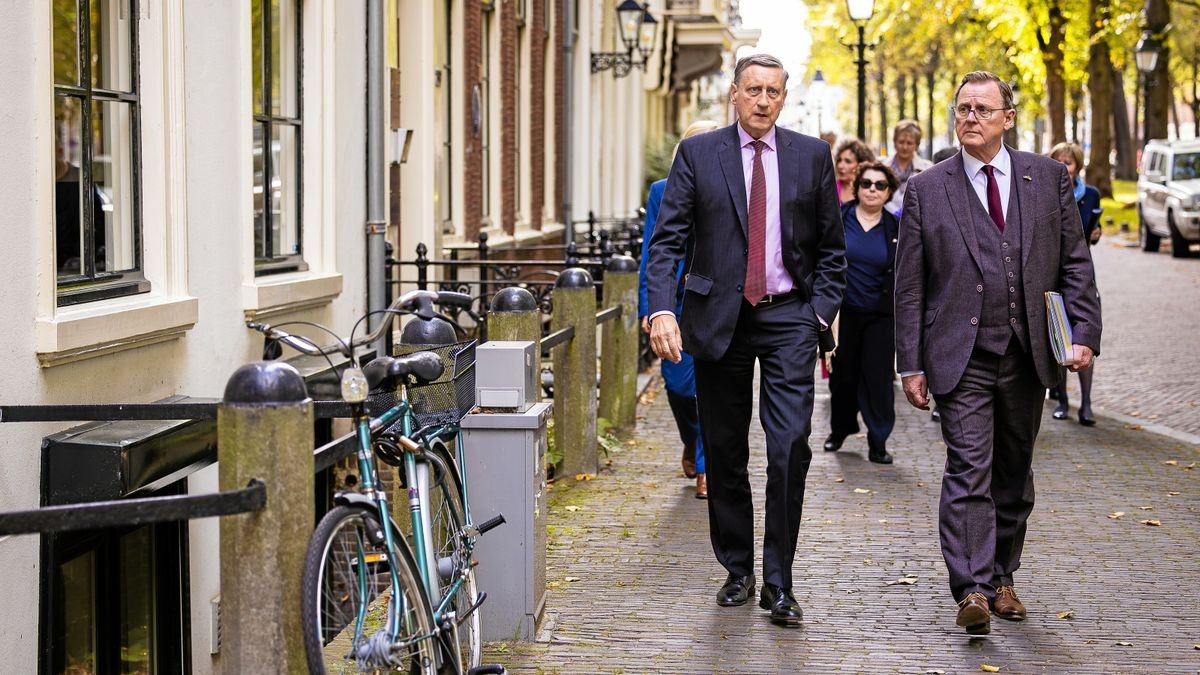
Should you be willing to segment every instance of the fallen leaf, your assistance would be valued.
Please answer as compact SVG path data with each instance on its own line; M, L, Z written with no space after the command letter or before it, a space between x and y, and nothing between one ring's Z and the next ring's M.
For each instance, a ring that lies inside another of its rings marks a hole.
M837 483L844 483L845 481L846 480L842 477L838 477L840 478L836 478L834 482Z
M917 486L922 488L926 487L926 484L922 482L918 482L917 485Z
M1134 417L1138 417L1142 414L1140 410L1136 410L1129 414Z
M1089 639L1084 642L1087 644L1097 644L1097 640L1093 639Z
M1156 519L1146 519L1138 522L1145 525L1157 527L1161 525L1160 521Z
M1068 610L1066 611L1058 612L1055 616L1059 619L1070 619L1074 618L1075 614L1074 614L1073 610Z
M580 473L575 475L575 481L589 481L595 479L595 474L584 473Z
M656 488L658 487L658 483L653 481L647 481L642 484L646 487L652 488Z
M1134 645L1133 644L1133 643L1125 641L1119 641L1115 642L1115 646L1129 647Z
M1143 429L1142 425L1134 424L1124 424L1124 428L1128 430L1141 430Z
M582 507L575 505L569 505L565 507L564 507L566 511L571 512L576 512L582 509L580 508Z
M1115 511L1117 512L1109 513L1107 517L1114 520L1119 519L1125 515L1125 512L1121 511Z
M923 671L923 675L946 675L946 671L938 669L927 669L929 670Z
M881 519L877 521L880 524L886 524L888 523L887 519Z
M550 588L557 588L561 587L561 582L555 581L551 581L547 583L547 587Z
M578 581L581 579L578 577L570 576L566 576L565 578L564 576L564 581L569 582L573 582Z
M1170 466L1177 466L1179 461L1175 460L1169 460L1167 461L1161 462L1165 465Z
M1184 467L1184 470L1194 470L1197 464L1196 462L1193 462Z
M918 579L917 575L909 573L900 578L887 582L884 584L888 586L899 585L915 585Z
M1200 644L1195 644L1193 649L1200 650Z
M1153 510L1154 506L1150 506L1146 505L1148 506L1140 506L1138 507L1140 510L1147 511Z
M853 493L860 494L868 494L871 492L869 489L861 488L855 488Z
M1177 491L1171 491L1167 492L1168 496L1179 496L1181 493Z
M999 673L1001 668L987 664L980 664L980 670L984 672L995 673Z

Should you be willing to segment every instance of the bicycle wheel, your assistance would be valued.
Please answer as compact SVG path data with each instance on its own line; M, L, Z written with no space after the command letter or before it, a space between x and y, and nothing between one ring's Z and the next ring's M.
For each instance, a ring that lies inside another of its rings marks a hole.
M301 603L305 646L310 672L314 675L329 673L374 672L431 675L435 663L434 640L427 638L433 633L432 612L411 555L401 537L395 537L395 559L389 560L384 544L373 544L371 534L380 532L376 514L364 507L337 506L320 521L309 543L303 574ZM398 611L399 633L394 643L389 638L387 628L394 593L399 593ZM396 568L400 588L391 588L391 566Z
M472 557L464 533L466 519L462 499L462 483L455 460L444 445L436 443L433 450L444 462L446 471L432 487L430 497L433 542L431 548L436 553L441 587L443 597L454 579L465 573L464 582L451 600L445 612L453 614L455 628L454 639L457 646L463 673L480 664L482 647L480 613L476 610L464 619L462 615L473 608L478 597Z
M461 496L461 481L458 475L456 463L445 446L438 441L427 453L436 456L437 460L422 460L428 468L430 480L422 508L429 518L432 538L427 547L437 567L437 598L430 600L434 608L439 606L454 579L465 573L465 581L445 608L442 619L449 619L453 630L443 634L443 646L450 657L439 664L439 673L465 672L479 664L481 659L481 630L478 610L463 620L462 615L474 606L477 596L475 577L471 558L463 534L465 519ZM411 522L405 521L397 524L411 541L413 536Z

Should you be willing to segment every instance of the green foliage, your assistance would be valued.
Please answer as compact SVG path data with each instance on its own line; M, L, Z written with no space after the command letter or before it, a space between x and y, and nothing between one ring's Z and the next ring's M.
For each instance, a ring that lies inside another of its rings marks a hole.
M620 441L616 436L612 422L605 418L601 417L597 419L597 440L599 448L607 459L620 449Z
M667 177L673 160L674 149L679 141L679 136L668 134L663 137L661 142L657 144L649 143L645 149L644 172L644 182L643 203L648 195L649 185L653 182Z
M544 457L545 466L551 470L562 462L563 458L563 453L557 447L555 439L554 426L553 418L547 421L547 442Z

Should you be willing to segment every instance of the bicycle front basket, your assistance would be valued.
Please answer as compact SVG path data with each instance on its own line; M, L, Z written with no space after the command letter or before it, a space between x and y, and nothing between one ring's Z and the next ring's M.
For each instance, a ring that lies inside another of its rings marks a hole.
M448 345L414 345L400 344L395 347L395 355L402 355L420 351L428 351L439 355L445 366L445 371L439 379L432 383L408 388L409 401L420 425L454 423L459 421L475 407L475 372L474 367L476 341L472 340Z

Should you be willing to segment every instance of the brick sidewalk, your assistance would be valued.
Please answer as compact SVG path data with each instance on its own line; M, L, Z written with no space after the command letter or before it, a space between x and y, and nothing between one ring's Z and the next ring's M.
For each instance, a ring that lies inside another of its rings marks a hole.
M987 663L1006 673L1200 672L1197 544L1200 540L1200 470L1187 468L1200 459L1200 448L1108 423L1091 429L1054 422L1046 412L1035 461L1038 495L1017 587L1031 614L1023 624L994 620L991 636L971 639L956 625L937 539L936 514L944 447L927 415L898 402L899 418L890 446L897 464L885 468L865 461L865 438L849 439L839 454L821 452L818 444L827 432L828 397L818 397L814 419L815 457L810 471L796 569L796 595L805 612L805 625L796 631L774 627L757 605L720 609L712 598L726 575L713 558L707 535L707 512L678 468L678 440L664 394L644 403L639 429L596 481L555 485L550 510L549 592L540 642L487 645L486 660L505 664L512 673L843 672L968 673ZM760 543L764 459L760 434L752 455ZM909 574L915 584L886 585ZM1138 523L1146 518L1162 522L1158 528Z
M1158 425L1200 436L1200 259L1174 259L1166 252L1151 254L1122 246L1118 237L1106 237L1092 249L1098 284L1101 293L1104 330L1093 388L1094 405L1104 412L1128 416L1145 425ZM1077 375L1069 377L1071 402L1077 406L1079 399ZM1064 425L1047 416L1046 425Z

